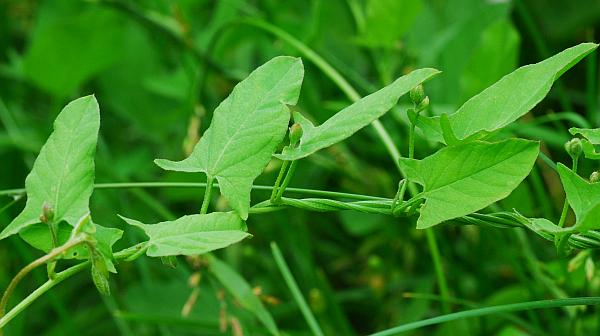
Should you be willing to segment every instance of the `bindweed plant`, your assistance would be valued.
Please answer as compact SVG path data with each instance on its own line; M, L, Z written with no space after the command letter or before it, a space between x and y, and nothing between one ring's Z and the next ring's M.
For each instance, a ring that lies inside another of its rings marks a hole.
M538 63L521 67L470 99L452 114L431 115L424 83L435 78L439 70L428 68L414 70L364 98L352 94L355 102L317 126L295 106L301 93L304 71L302 59L288 56L276 57L259 67L235 87L231 93L214 111L210 126L187 158L179 161L158 159L154 162L165 170L205 174L203 199L198 201L198 213L154 224L148 224L120 215L124 222L140 229L148 238L120 251L113 251L114 244L122 238L123 231L95 222L89 208L89 200L96 186L94 159L100 125L100 107L94 96L81 97L65 106L54 122L54 130L41 150L25 182L26 204L24 209L0 234L0 240L15 235L45 254L21 270L12 280L4 292L0 305L0 330L44 293L76 273L88 269L93 283L102 295L110 295L110 273L116 274L120 263L131 262L145 255L172 265L174 257L203 255L209 269L241 306L250 311L270 334L280 334L274 319L243 278L211 252L253 237L245 223L249 217L293 207L318 212L350 210L371 214L380 214L402 218L416 218L416 229L429 229L442 223L528 229L556 245L558 254L566 255L574 249L600 248L600 178L596 172L588 179L577 175L579 160L600 160L600 129L570 128L575 137L565 147L573 162L554 164L540 151L540 141L517 138L506 132L506 127L526 114L544 98L561 75L598 47L592 43L582 43ZM319 190L292 189L297 193L313 194L311 198L293 198L285 196L300 160L346 139L369 125L373 126L384 142L398 168L398 187L394 199ZM556 169L567 197L560 218L526 218L516 209L502 209L496 203L509 195L531 172L539 158ZM400 98L407 94L414 105L405 112L410 123L407 156L402 157L378 119L397 105ZM306 303L277 245L272 244L274 257L313 334L323 334ZM600 303L598 298L573 299L499 307L495 310L464 312L465 317L526 309ZM34 269L46 265L48 281L12 307L11 295L18 284ZM273 159L283 161L273 187L258 186L253 183ZM428 141L439 143L438 150L427 156L414 152L417 132ZM450 314L445 318L398 327L378 333L386 335L462 317ZM227 212L211 211L212 192L217 188L232 210ZM252 188L272 189L270 198L263 200L251 200ZM306 57L331 75L333 70L316 55L308 53ZM566 220L569 209L575 213L575 224L567 227ZM440 293L447 296L444 280L440 275ZM435 250L435 238L431 236L431 248ZM154 186L166 186L170 184L157 182ZM23 191L7 191L17 196Z

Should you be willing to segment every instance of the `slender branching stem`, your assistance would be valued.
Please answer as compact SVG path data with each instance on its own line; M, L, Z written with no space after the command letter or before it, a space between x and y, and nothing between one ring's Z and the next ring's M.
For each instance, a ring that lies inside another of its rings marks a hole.
M278 194L279 187L281 183L287 169L290 164L290 161L286 160L284 160L280 168L279 173L274 184L270 198L270 202L275 202L276 199Z
M288 170L284 179L281 185L278 189L277 194L274 201L276 204L281 199L285 190L289 184L295 172L298 162L296 159L295 161L291 161Z
M0 319L4 316L8 302L14 290L21 280L27 275L34 269L52 260L66 252L70 249L81 244L85 242L85 237L78 237L69 241L63 245L59 247L54 249L47 254L37 259L26 266L20 271L17 274L11 281L6 289L0 302Z

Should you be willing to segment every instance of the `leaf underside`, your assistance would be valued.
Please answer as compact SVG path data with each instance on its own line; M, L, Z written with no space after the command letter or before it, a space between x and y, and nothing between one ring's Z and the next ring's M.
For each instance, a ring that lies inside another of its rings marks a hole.
M261 173L270 160L272 155L285 136L290 116L288 105L295 105L299 96L304 73L301 59L292 57L283 56L274 58L255 70L234 88L232 92L215 110L211 124L188 158L177 162L161 159L154 160L156 164L166 170L189 172L205 172L209 179L216 178L222 194L243 219L247 219L250 202L250 193L254 179Z
M149 225L121 216L124 221L131 225L141 228L149 236L147 255L151 257L186 255L198 255L229 246L251 236L246 230L245 224L237 214L217 212L208 214L200 214L184 216L172 221L167 221Z
M500 142L492 143L477 141L444 148L423 160L401 159L400 164L408 179L424 186L422 197L426 203L421 207L417 227L421 229L436 225L444 221L466 215L482 209L499 200L509 195L530 172L539 152L539 143L520 139L511 139Z
M361 99L337 113L322 124L316 127L298 112L294 113L294 120L302 126L303 133L299 145L293 148L287 148L280 154L274 156L283 160L296 160L307 156L321 149L328 147L349 137L383 115L398 103L398 99L415 87L439 73L437 69L426 68L417 70L399 78L391 84Z

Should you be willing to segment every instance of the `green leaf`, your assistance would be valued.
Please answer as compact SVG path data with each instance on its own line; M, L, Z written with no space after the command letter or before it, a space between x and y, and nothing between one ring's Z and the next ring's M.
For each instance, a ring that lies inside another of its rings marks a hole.
M577 128L573 127L575 128L570 128L569 131L572 135L575 135L579 134L586 138L588 140L593 144L596 145L600 144L600 128L592 129L581 128Z
M506 126L527 113L534 107L547 95L553 84L561 75L599 46L593 43L581 43L545 60L535 64L524 66L505 76L500 80L466 102L453 114L449 116L452 128L459 139L463 139L482 131L491 132ZM439 116L430 118L419 118L417 125L421 128L435 140L443 142L442 132L439 123ZM431 132L432 127L436 132Z
M160 159L154 162L163 169L188 172L205 172L209 178L217 178L221 192L232 208L236 210L243 219L247 219L250 202L250 193L253 181L261 173L285 135L289 121L290 114L287 105L294 105L298 99L303 78L303 67L301 59L283 56L274 58L258 68L235 87L230 95L214 111L212 123L188 158L178 162Z
M246 230L245 223L234 213L211 213L184 216L175 220L150 225L144 224L138 221L120 216L125 221L129 224L141 228L149 237L147 255L151 257L157 257L183 255L198 255L229 246L251 236Z
M273 318L262 302L254 293L250 285L245 281L246 280L227 264L212 255L209 255L210 270L212 273L218 280L237 301L244 308L256 316L272 335L279 335L279 331Z
M366 14L364 28L359 39L359 43L372 47L397 48L401 42L400 40L410 28L423 7L422 0L369 0L366 5Z
M424 186L424 190L419 197L424 198L426 203L420 208L420 216L417 223L417 228L427 228L438 224L444 221L466 215L479 210L509 195L530 172L539 152L539 143L520 139L511 139L500 142L492 143L477 141L444 148L432 155L422 160L402 158L400 164L408 179Z
M600 183L590 183L579 176L564 165L558 162L557 169L568 201L576 217L576 222L574 229L581 231L585 231L600 228L600 221L595 221L588 214L598 214L598 203L600 203Z
M93 191L94 173L94 158L100 121L98 104L94 96L86 96L73 101L62 110L54 122L54 130L41 150L25 182L27 201L25 208L0 234L0 240L17 233L29 226L39 223L43 205L46 201L54 210L54 223L65 221L71 225L75 225L82 216L89 212L89 199Z
M282 153L274 156L283 160L296 160L307 156L321 149L328 147L349 137L383 115L393 107L402 96L423 82L439 73L438 70L427 68L417 70L399 78L391 84L359 100L353 104L345 108L330 118L321 125L316 127L299 113L294 113L294 120L302 126L303 134L299 146L292 148L286 148Z

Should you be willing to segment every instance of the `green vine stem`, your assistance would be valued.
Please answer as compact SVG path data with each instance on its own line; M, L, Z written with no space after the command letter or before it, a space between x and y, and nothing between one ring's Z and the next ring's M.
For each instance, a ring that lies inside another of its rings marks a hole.
M8 302L14 290L21 280L34 269L52 260L66 252L70 249L83 243L85 243L85 238L80 236L70 240L62 246L55 248L47 254L35 260L19 271L15 277L11 281L5 291L0 302L0 318L4 317ZM2 326L0 323L0 329Z
M85 261L56 274L54 279L50 279L31 293L8 312L0 317L0 336L2 336L2 330L8 323L45 293L63 281L85 269L90 265L90 261ZM143 250L146 244L144 242L125 249L114 254L114 259L117 260L133 261L132 256L137 254L141 250Z
M270 198L270 202L275 202L277 198L279 187L287 169L291 161L285 160L282 164L279 171L278 175L274 184Z
M297 160L293 160L295 161L291 161L291 162L285 177L278 190L275 198L275 202L277 202L282 198L283 194L290 182L295 172L298 162Z

